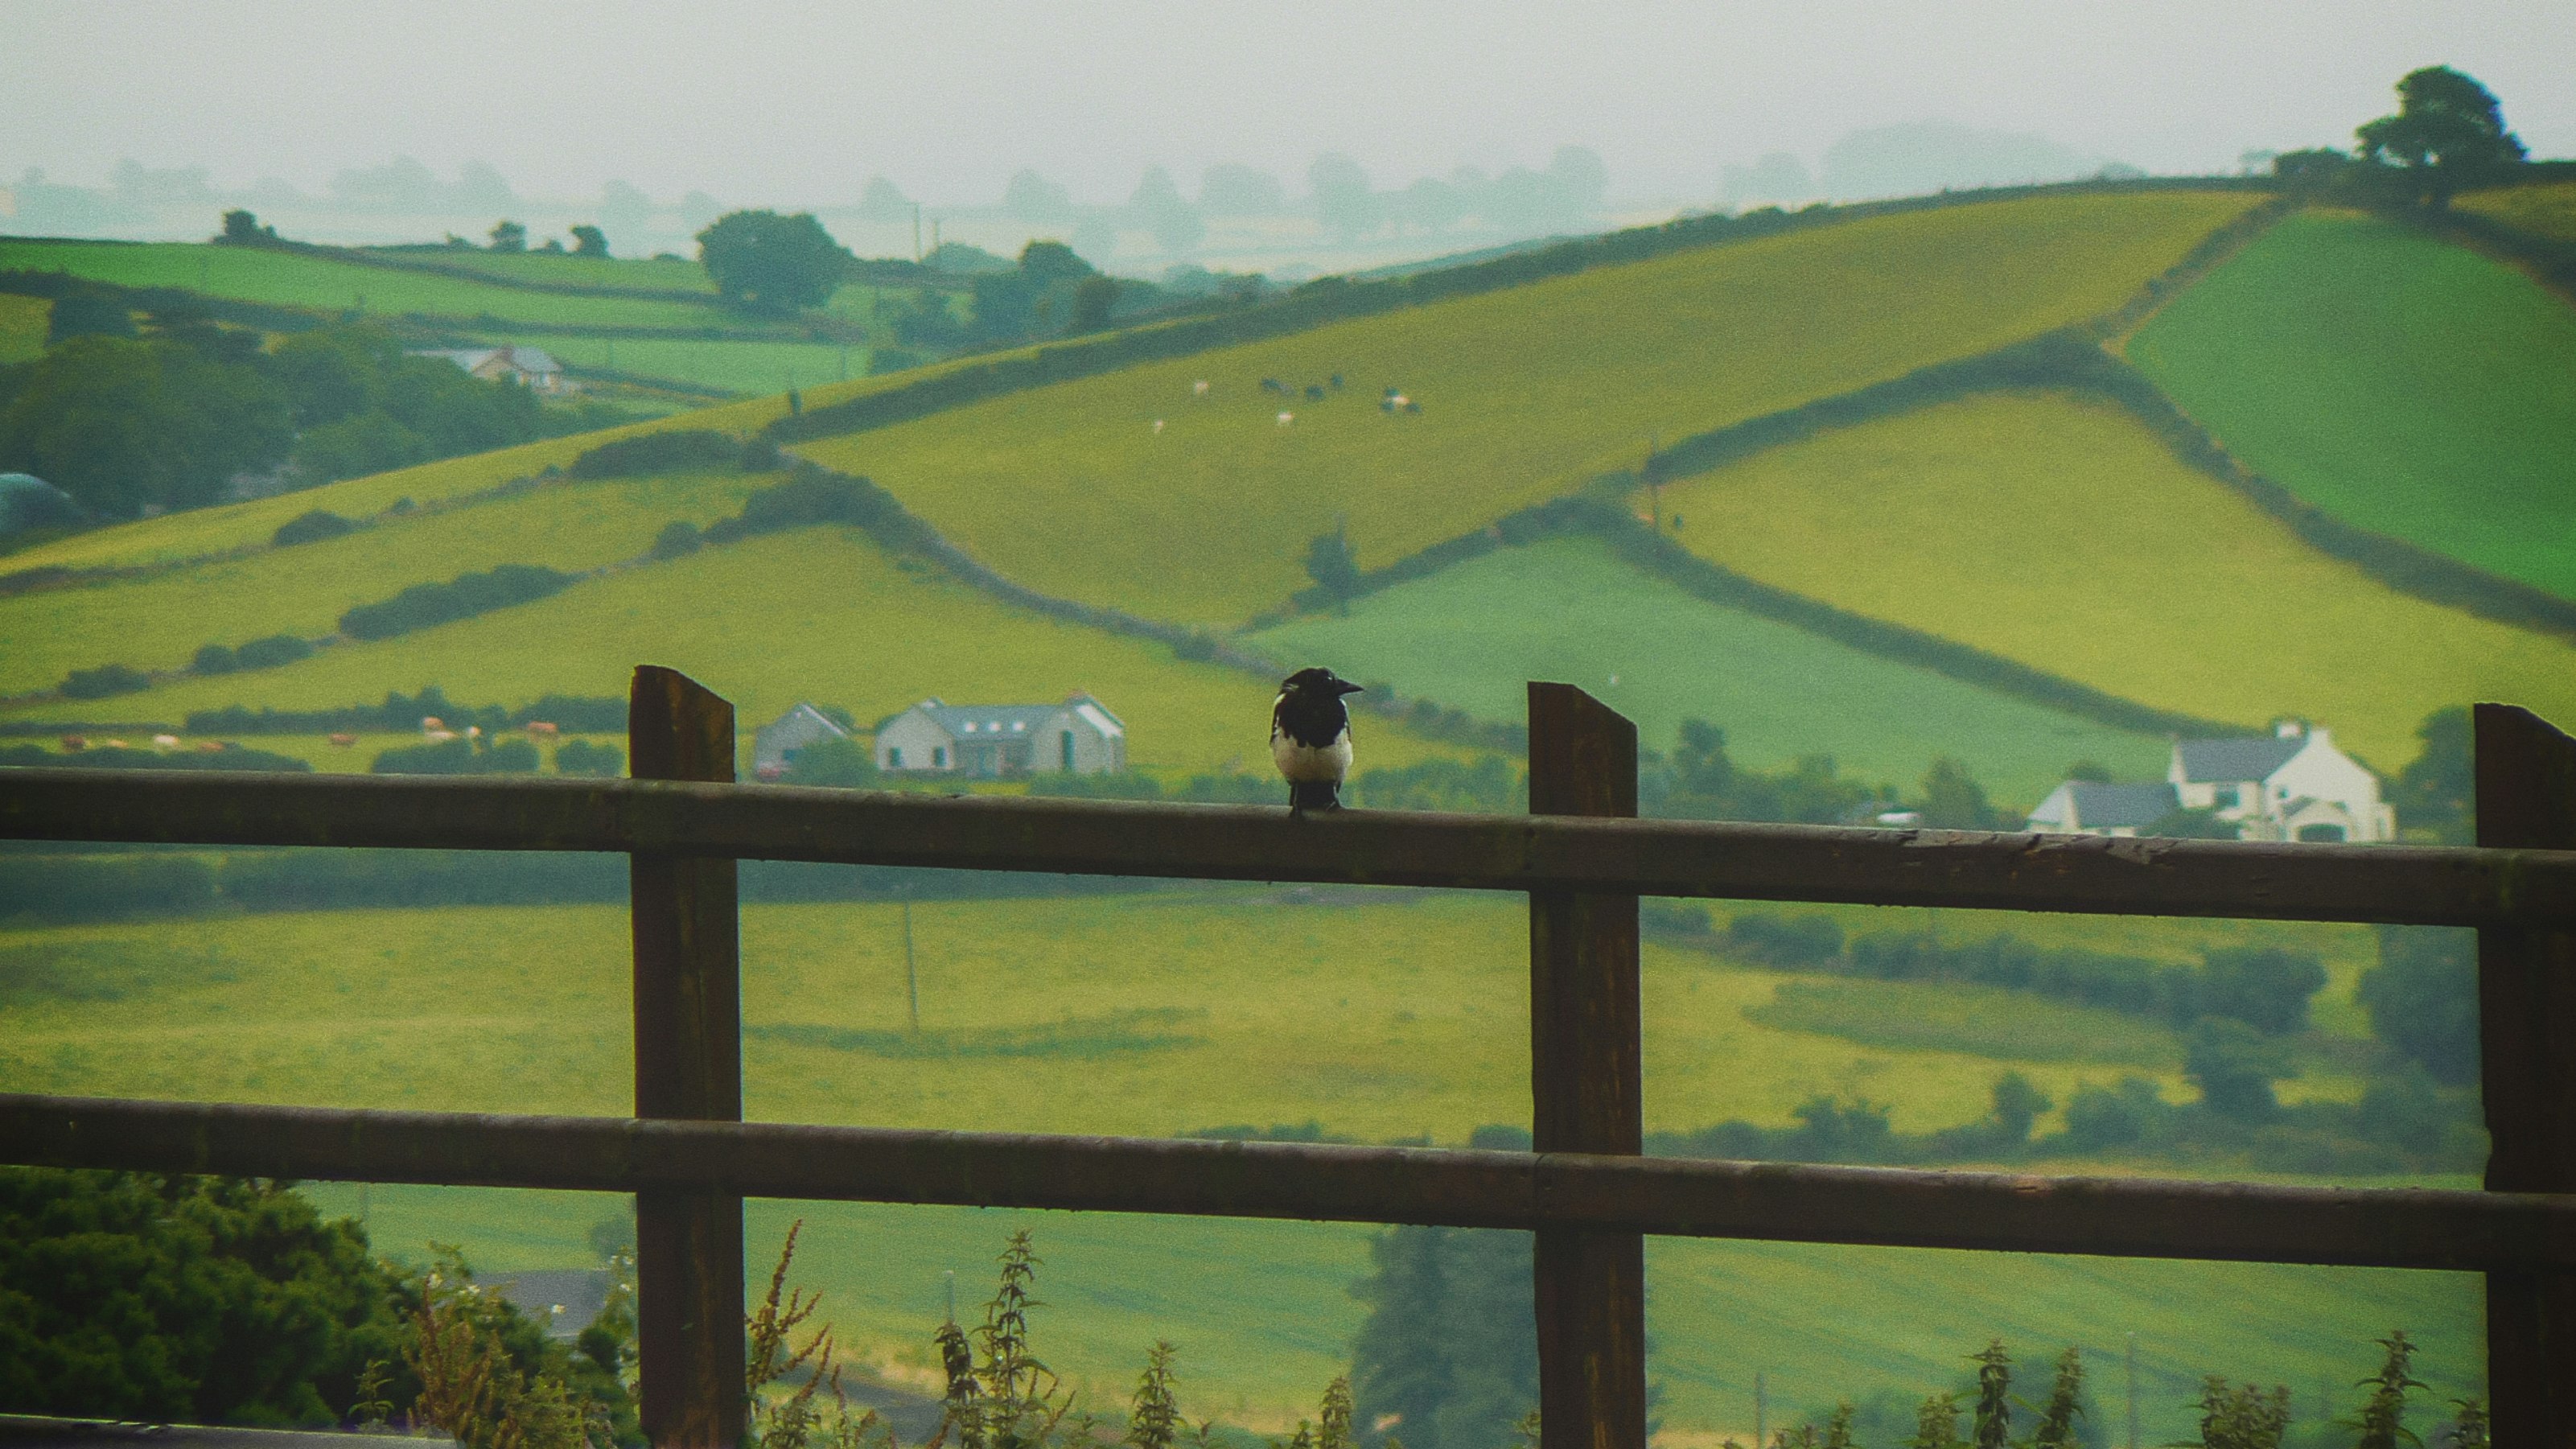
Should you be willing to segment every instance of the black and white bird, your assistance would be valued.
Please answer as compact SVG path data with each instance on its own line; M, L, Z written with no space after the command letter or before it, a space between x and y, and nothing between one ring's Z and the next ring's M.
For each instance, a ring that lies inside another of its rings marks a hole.
M1289 785L1291 810L1337 809L1339 788L1349 772L1353 757L1349 713L1343 697L1361 691L1361 687L1341 679L1326 668L1310 666L1287 677L1274 703L1271 737L1274 762Z

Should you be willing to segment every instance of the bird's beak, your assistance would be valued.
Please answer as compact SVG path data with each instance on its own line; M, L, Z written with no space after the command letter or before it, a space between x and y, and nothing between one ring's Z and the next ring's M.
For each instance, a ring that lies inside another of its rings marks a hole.
M1364 692L1363 686L1347 682L1340 682L1337 687L1338 692L1345 695L1355 693Z

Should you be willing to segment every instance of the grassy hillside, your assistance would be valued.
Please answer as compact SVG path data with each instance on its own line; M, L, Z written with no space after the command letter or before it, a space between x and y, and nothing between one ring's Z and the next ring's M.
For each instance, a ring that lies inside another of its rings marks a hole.
M0 293L0 366L27 360L42 353L49 328L51 303L44 299Z
M1344 519L1362 565L1376 566L1643 457L1651 437L1676 438L1978 352L2111 309L2251 202L2244 194L2159 193L2018 200L1884 217L1613 267L1017 394L894 427L803 445L800 452L876 479L989 565L1034 588L1178 621L1232 625L1305 584L1300 564L1308 540ZM1337 373L1349 387L1318 402L1279 399L1258 383L1320 384ZM1419 416L1386 416L1377 405L1383 387L1398 387L1422 406Z
M644 555L659 528L677 518L703 526L738 510L742 496L771 479L730 473L716 476L607 480L561 485L460 509L390 518L350 535L153 576L0 597L0 636L13 642L0 663L0 695L52 687L71 669L112 661L147 670L181 669L206 642L232 645L280 633L312 639L332 635L342 611L391 597L408 583L449 578L506 563L536 564L576 573ZM256 692L262 675L225 680L233 690Z
M622 257L601 258L539 252L503 253L481 250L441 250L428 253L406 248L367 248L387 260L402 264L428 263L440 268L462 270L540 286L599 287L663 291L686 296L713 296L715 289L704 269L696 260Z
M1664 490L1665 507L1685 519L1680 538L1692 551L1766 582L1983 648L2145 703L2257 727L2285 713L2325 723L2377 768L2394 771L2416 752L2413 730L2434 709L2490 698L2523 703L2555 719L2576 720L2576 651L2564 642L2483 621L2393 592L2353 568L2318 555L2233 492L2184 466L2124 413L2056 395L1992 395L1854 427L1775 450Z
M2459 210L2479 213L2528 233L2559 240L2576 241L2576 182L2564 181L2473 192L2454 198L2453 205Z
M2576 311L2513 268L2373 217L2311 214L2283 222L2163 310L2130 342L2129 356L2241 458L2341 519L2419 544L2500 574L2576 599L2576 356Z
M1739 761L1769 770L1811 752L1832 754L1847 774L1909 788L1938 754L1958 755L2001 799L2031 805L2063 778L2068 763L2088 757L2140 778L2160 770L2167 751L2163 740L2117 731L1844 646L1785 624L1700 600L1619 562L1598 539L1566 538L1501 550L1357 601L1346 614L1309 616L1249 637L1272 658L1327 662L1348 678L1385 681L1489 719L1518 719L1526 679L1577 682L1637 721L1648 746L1669 749L1683 717L1698 716L1722 726Z
M502 317L521 324L700 328L721 324L721 314L684 302L571 295L489 285L457 277L379 267L283 251L198 244L148 244L0 239L0 270L60 271L126 286L184 288L215 296L278 305L377 315L422 314L455 318Z
M1165 1134L1229 1122L1319 1121L1352 1137L1461 1139L1473 1125L1526 1114L1525 922L1510 898L1328 893L1321 904L1231 888L1093 900L923 903L913 914L925 1033L903 1035L901 927L893 906L752 907L744 918L747 1111L755 1119ZM0 960L51 959L77 992L18 988L0 1003L0 1083L11 1089L460 1109L616 1113L626 1109L626 919L614 907L306 914L0 934ZM1886 1385L1926 1393L1993 1331L2034 1355L2080 1337L2108 1363L2124 1330L2140 1331L2158 1423L2179 1433L2189 1374L2219 1370L2307 1384L2358 1377L2365 1338L2401 1322L2430 1342L2426 1378L2456 1386L2476 1363L2476 1281L2438 1276L1658 1241L1652 1324L1670 1429L1744 1431L1751 1371L1770 1373L1775 1405ZM804 1264L861 1352L923 1366L920 1339L951 1267L971 1305L1005 1233L1025 1221L1040 1233L1049 1361L1096 1392L1122 1393L1145 1343L1164 1333L1181 1342L1192 1411L1275 1425L1334 1372L1361 1309L1343 1290L1365 1265L1365 1228L767 1203L753 1207L754 1254L772 1250L791 1214L809 1218ZM1812 1091L1867 1092L1914 1129L1977 1115L1994 1072L2019 1064L2053 1092L2134 1069L2117 1043L2092 1059L2015 1062L2009 1044L1877 1046L1761 1024L1782 979L1648 946L1645 973L1649 1126L1688 1126L1735 1114L1776 1123ZM618 1211L601 1198L379 1187L365 1196L379 1244L419 1257L427 1240L460 1241L493 1269L580 1263L589 1225ZM2311 939L2342 956L2356 933L2335 928L2029 919L2052 941L2099 929L2104 943ZM2098 1018L2013 998L2036 1041L2100 1031ZM1991 929L1977 913L1910 914L1947 932ZM355 1212L354 1188L324 1198Z
M542 347L570 366L667 379L745 395L780 393L867 375L869 348L800 341L705 340L660 338L611 338L547 332L514 332L496 339Z
M1130 760L1140 765L1198 772L1226 765L1265 770L1270 682L1214 665L1180 662L1160 643L1110 635L1009 608L964 585L896 561L854 531L820 528L712 548L689 558L589 580L547 600L383 641L342 645L295 664L252 675L189 678L110 703L116 718L177 719L190 710L242 703L309 709L370 700L435 681L457 700L519 702L547 694L624 695L632 666L649 661L683 669L734 701L745 723L768 721L802 699L840 704L867 722L934 695L962 702L1048 700L1088 689L1121 715L1130 729ZM1369 730L1373 760L1393 765L1451 751L1384 726ZM30 711L37 718L97 718L102 705L67 700Z

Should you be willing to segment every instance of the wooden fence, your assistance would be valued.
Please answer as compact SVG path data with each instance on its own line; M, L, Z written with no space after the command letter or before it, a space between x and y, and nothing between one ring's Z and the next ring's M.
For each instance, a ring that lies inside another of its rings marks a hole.
M638 1205L643 1424L656 1445L731 1448L745 1432L742 1200L751 1196L1533 1228L1544 1449L1641 1449L1645 1436L1644 1234L2472 1270L2486 1274L2490 1389L2499 1444L2576 1446L2576 742L2517 707L2476 709L2478 848L2286 845L1636 820L1636 737L1632 724L1569 685L1530 685L1529 817L1347 811L1299 818L1278 809L988 797L943 798L735 785L732 707L676 672L645 666L635 676L626 782L10 771L0 781L0 838L193 844L622 852L632 857L635 1117L610 1119L397 1112L0 1095L0 1161L41 1165L634 1192ZM2353 1190L1643 1158L1637 900L1642 895L2470 926L2478 928L2485 1101L2493 1148L2485 1191ZM1533 1153L832 1128L742 1123L736 862L743 858L1131 876L1432 886L1525 892L1530 900Z

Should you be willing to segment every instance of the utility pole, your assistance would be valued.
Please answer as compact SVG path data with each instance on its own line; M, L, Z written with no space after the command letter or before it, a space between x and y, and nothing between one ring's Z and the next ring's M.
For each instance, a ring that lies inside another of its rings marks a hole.
M916 201L913 205L913 247L917 264L922 260L921 229L922 213L920 204Z
M920 1029L918 979L915 959L912 917L912 903L908 894L901 901L905 967L906 965L910 1031L917 1035ZM951 1277L951 1308L953 1317L953 1271Z
M2126 1397L2127 1449L2139 1449L2140 1434L2139 1419L2137 1334L2132 1331L2126 1334Z

